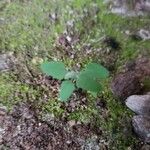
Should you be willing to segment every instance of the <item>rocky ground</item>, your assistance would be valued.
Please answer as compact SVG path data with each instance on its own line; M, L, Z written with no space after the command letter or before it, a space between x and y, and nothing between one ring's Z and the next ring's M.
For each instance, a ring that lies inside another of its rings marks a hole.
M129 5L129 1L125 0L103 1L82 0L50 1L25 0L21 1L6 1L2 0L0 3L0 99L0 149L21 150L91 150L128 150L149 150L150 148L150 85L150 35L149 0L144 1L140 0L134 1ZM64 62L67 67L75 70L79 70L84 67L87 63L92 61L103 64L110 72L110 76L104 85L103 91L95 98L90 94L80 90L74 92L68 103L63 103L57 100L60 82L50 77L44 76L39 68L40 64L43 60L60 60Z
M116 77L115 78L112 83L112 90L114 94L122 100L125 100L126 106L138 115L132 118L132 122L133 128L135 132L139 137L145 141L145 142L150 143L150 136L149 138L150 132L150 117L149 119L150 113L150 93L145 93L147 89L145 89L143 82L148 78L150 77L150 59L148 58L140 58L140 59L133 61L132 62L127 64L124 70L126 70L122 73L121 73ZM136 94L144 94L142 95L134 95Z

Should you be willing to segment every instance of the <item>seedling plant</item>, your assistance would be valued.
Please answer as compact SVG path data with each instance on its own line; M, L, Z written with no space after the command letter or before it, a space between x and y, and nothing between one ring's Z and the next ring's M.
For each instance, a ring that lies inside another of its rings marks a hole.
M67 69L65 67L64 63L59 61L51 61L49 62L44 62L41 64L41 68L42 72L49 76L51 76L54 78L62 81L59 94L59 99L64 102L68 101L69 99L69 98L75 90L80 88L84 90L89 91L92 95L96 96L98 92L102 91L102 86L101 82L109 76L109 73L107 69L101 65L96 63L90 63L82 70L80 72L76 71L70 71Z

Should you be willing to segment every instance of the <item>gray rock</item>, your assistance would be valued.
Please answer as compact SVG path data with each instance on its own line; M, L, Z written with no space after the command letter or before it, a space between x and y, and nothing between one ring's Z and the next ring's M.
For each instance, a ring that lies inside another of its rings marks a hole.
M82 148L80 149L85 150L100 150L100 147L98 142L98 138L95 136L91 137L90 139L86 139L88 140L84 143Z
M126 103L127 107L131 109L131 110L137 114L142 115L150 115L150 95L133 95L129 97L128 97L126 101Z
M150 40L150 31L149 30L141 29L140 29L137 34L141 39L145 41L146 40Z
M150 143L150 118L149 116L137 115L139 116L134 116L132 120L132 124L134 129L134 131L139 137L140 138L144 141L148 143Z
M0 72L9 70L13 68L15 59L13 58L12 54L1 54L0 57Z
M150 10L150 0L104 0L104 2L108 4L111 12L117 14L125 16L136 16L140 15L149 14Z

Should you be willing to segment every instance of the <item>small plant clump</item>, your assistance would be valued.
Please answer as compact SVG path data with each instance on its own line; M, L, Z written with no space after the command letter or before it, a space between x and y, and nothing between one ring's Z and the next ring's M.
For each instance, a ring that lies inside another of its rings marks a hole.
M41 65L42 72L49 76L51 76L56 79L61 80L62 80L62 83L60 89L59 97L61 101L67 101L68 99L74 91L75 90L79 88L88 91L92 94L96 96L98 92L102 90L102 88L101 81L105 79L109 76L109 73L107 69L101 65L96 63L89 63L84 69L79 72L75 71L68 71L65 67L64 63L63 63L59 61L52 61L48 62L43 62Z

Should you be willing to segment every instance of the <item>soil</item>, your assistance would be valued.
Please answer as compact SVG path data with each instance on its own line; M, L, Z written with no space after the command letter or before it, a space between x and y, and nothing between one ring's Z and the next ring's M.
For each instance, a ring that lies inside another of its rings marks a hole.
M77 150L86 149L88 150L91 145L96 148L99 149L99 141L97 137L92 129L89 125L77 124L74 125L70 127L67 123L63 121L59 121L55 119L45 119L48 121L45 121L39 117L39 116L36 112L32 107L31 105L22 103L22 104L17 105L9 114L3 115L3 122L1 122L1 126L3 127L5 131L3 135L1 149L22 150L73 150Z

